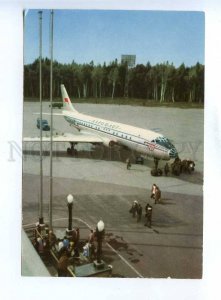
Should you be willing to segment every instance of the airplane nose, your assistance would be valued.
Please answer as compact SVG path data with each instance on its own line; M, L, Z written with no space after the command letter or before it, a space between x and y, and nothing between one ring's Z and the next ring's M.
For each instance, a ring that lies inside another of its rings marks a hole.
M170 149L169 153L169 157L171 158L175 158L178 157L178 153L176 149L175 148L171 148L173 149Z

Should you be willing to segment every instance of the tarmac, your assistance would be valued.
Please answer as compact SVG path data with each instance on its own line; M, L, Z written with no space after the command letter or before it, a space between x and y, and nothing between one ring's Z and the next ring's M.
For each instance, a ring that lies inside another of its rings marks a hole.
M144 165L132 164L132 169L127 171L125 161L128 155L132 157L132 163L135 154L118 148L109 150L102 147L91 147L87 145L78 145L78 157L68 157L65 153L68 144L62 143L54 146L53 171L53 226L57 231L64 232L67 226L67 202L66 198L69 193L74 195L73 224L81 229L81 237L86 239L89 233L89 228L95 228L98 221L102 219L105 223L104 260L113 266L113 277L139 278L202 278L203 224L203 109L154 108L127 106L80 104L76 104L76 109L83 113L123 123L159 131L171 139L178 150L181 159L189 158L194 160L196 164L196 170L191 174L182 174L178 177L173 176L151 177L150 171L154 164L151 159L146 159ZM23 225L33 224L38 220L39 182L39 164L38 145L24 143L23 148L25 154L23 158L23 198L22 203ZM39 136L39 131L36 127L37 116L32 113L39 111L39 104L24 102L24 117L23 136ZM140 222L136 222L129 212L133 200L138 200L144 208L147 202L153 204L153 213L152 228L144 227L144 212ZM48 221L49 183L49 155L43 157L44 190L44 220ZM55 116L54 121L54 132L75 132L61 116ZM155 205L150 198L150 189L154 182L162 189L162 202ZM43 111L49 112L48 103L43 103ZM165 162L160 162L160 167L164 166ZM50 122L50 116L44 117ZM48 145L44 145L47 150Z

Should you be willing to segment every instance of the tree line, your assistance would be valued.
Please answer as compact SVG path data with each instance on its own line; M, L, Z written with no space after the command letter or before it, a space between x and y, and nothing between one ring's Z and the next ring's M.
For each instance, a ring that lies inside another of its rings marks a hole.
M74 61L69 64L62 64L56 61L53 62L53 98L60 97L60 83L64 84L70 96L77 98L103 98L107 97L116 98L123 97L128 98L138 98L162 102L189 102L204 103L204 65L197 63L194 66L188 67L183 64L176 68L174 65L168 62L152 65L148 62L146 65L142 64L138 64L132 68L128 68L127 64L120 63L116 60L108 64L96 65L92 62L83 64L78 64ZM28 98L34 98L39 97L39 62L37 58L32 64L28 64L24 66L24 96ZM48 100L50 93L50 61L47 57L42 60L42 97Z

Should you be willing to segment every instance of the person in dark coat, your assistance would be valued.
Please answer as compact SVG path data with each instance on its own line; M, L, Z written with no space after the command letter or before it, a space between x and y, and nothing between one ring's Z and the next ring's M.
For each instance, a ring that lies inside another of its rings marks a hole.
M145 208L146 215L145 213L146 220L146 224L145 222L144 226L147 226L151 228L152 222L152 206L148 203Z
M158 186L156 187L155 198L155 204L159 203L161 199L161 192Z
M128 157L126 161L127 169L128 171L131 167L131 162L129 158Z
M135 200L132 205L131 209L128 211L133 214L131 215L134 217L135 217L137 213L138 203L138 202L139 201Z
M55 245L57 240L56 235L52 232L54 231L50 230L48 236L49 243L50 249Z
M168 163L166 163L164 168L164 172L166 176L168 175L169 171L169 167Z
M58 265L57 270L58 268L58 277L67 277L68 275L68 268L67 270L69 263L69 259L68 254L66 249L65 249L62 254L60 258L59 257Z
M138 204L137 209L137 221L138 223L141 219L142 215L142 208L141 204Z

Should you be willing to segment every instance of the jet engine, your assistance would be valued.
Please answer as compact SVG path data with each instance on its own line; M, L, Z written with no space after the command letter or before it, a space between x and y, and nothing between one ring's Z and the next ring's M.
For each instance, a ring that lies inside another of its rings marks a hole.
M103 139L103 144L107 147L113 147L117 142L117 141L113 139L103 138L102 141Z

